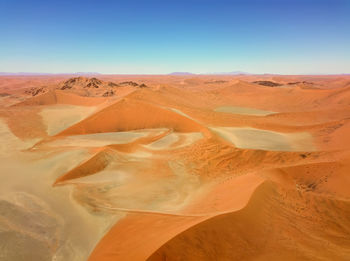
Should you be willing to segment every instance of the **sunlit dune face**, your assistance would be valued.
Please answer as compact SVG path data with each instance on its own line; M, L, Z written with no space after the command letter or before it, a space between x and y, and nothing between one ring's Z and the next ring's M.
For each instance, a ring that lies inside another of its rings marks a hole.
M240 148L249 149L256 149L272 151L313 151L314 149L312 142L312 136L308 133L300 133L288 134L269 131L251 128L217 127L211 129L225 139L233 143L236 147Z
M0 174L0 260L257 260L346 260L350 258L349 188L350 130L350 77L229 75L191 76L127 76L101 75L93 77L45 76L28 78L22 77L0 77Z

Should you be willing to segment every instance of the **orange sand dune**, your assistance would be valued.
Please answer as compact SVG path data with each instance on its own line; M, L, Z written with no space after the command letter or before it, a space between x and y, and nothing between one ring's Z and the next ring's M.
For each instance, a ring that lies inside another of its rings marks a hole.
M113 151L109 149L104 149L96 154L88 160L77 167L75 168L56 180L55 184L59 184L64 181L76 178L83 177L88 175L92 175L102 170L113 160L113 155L114 157Z
M221 212L217 210L209 213L203 213L199 214L191 213L179 215L155 214L150 213L140 214L130 214L113 227L108 234L104 237L91 255L89 260L146 260L148 256L165 242L185 230L192 226L210 218L217 212ZM230 209L239 209L244 207L252 192L253 191L246 191L243 186L241 197L235 200L231 200L229 205ZM247 183L259 184L260 180L258 178L258 183L254 183L254 177ZM129 251L137 247L138 251ZM155 233L158 231L162 231L162 233ZM223 200L228 199L223 196ZM130 238L130 234L135 235ZM103 254L108 252L108 255Z
M59 184L64 181L92 175L101 171L107 167L113 160L117 160L118 156L117 151L126 152L130 153L137 149L141 144L147 144L159 139L163 137L171 131L169 130L158 135L154 135L150 134L148 136L140 138L134 141L127 144L112 144L107 147L100 150L94 155L89 159L78 166L71 170L63 176L59 177L54 184Z
M152 128L169 128L181 132L191 132L203 130L203 127L194 121L172 111L146 103L129 99L125 99L106 108L94 115L60 133L59 135L69 135L93 133L106 132L123 131Z
M0 185L0 238L0 259L22 260L22 253L39 260L187 260L350 260L349 188L350 154L350 76L267 75L101 75L83 77L57 75L53 76L0 76L0 172L4 178Z
M46 93L36 96L19 103L14 105L15 106L31 106L42 105L63 104L67 104L87 106L91 106L100 104L106 100L106 98L98 97L94 98L88 97L84 97L68 93L62 91L52 90L51 90Z
M5 108L7 109L0 109L0 117L6 122L8 126L11 130L14 135L21 139L27 139L42 138L47 136L45 129L46 128L39 114L40 110L38 108L28 107L24 108L12 107L11 109Z
M350 227L350 223L345 217L350 214L350 206L347 201L337 200L316 196L311 193L302 196L295 191L279 189L275 184L268 182L257 189L251 198L247 207L237 212L218 216L203 222L188 229L172 239L150 256L149 260L212 260L218 258L222 260L332 260L346 260L349 255L349 240L347 240ZM341 227L336 225L342 223Z

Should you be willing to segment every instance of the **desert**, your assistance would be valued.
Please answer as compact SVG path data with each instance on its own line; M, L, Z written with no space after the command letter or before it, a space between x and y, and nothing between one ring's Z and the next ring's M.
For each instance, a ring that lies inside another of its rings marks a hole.
M115 75L111 74L83 75L58 74L54 75L0 75L0 260L83 260L96 261L131 260L350 260L350 252L350 75L274 75L270 74L208 75L175 74L171 75Z
M86 0L0 0L0 261L350 261L350 0L148 0L108 1Z

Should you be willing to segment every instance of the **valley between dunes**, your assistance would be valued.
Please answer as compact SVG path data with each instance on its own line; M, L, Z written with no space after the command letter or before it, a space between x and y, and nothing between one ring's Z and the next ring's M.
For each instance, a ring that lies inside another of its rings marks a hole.
M162 261L176 260L350 260L350 76L202 75L173 76L105 75L83 77L58 75L54 76L0 76L0 260L87 260L91 261L138 260Z

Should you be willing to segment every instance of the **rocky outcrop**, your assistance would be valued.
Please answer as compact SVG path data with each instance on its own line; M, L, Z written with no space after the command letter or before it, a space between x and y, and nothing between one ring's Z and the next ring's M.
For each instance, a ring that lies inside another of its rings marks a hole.
M315 83L307 81L304 81L300 82L302 81L298 81L296 82L290 82L286 84L289 85L304 84L312 85Z
M119 85L115 83L111 82L110 83L109 81L108 86L114 88L115 87L119 87Z
M79 77L75 77L70 79L69 79L60 84L59 89L62 90L68 90L73 88L78 89L90 89L88 88L95 89L111 87L113 88L121 86L117 84L112 82L106 82L101 80L94 77L93 78ZM129 82L135 84L137 83Z
M135 86L133 87L139 86L139 84L135 82L131 81L127 81L119 83L119 85L126 86L124 85Z
M73 78L69 79L62 83L59 89L63 90L75 88L99 88L108 83L106 83L96 78L74 77L76 78Z
M229 81L220 80L217 80L213 81L208 81L204 83L206 84L221 84L226 83Z
M43 87L35 87L25 90L25 94L32 95L30 96L35 96L40 94L48 92L47 91L47 89Z
M252 83L254 83L265 86L272 87L276 87L284 85L282 84L270 81L255 81Z
M65 91L74 93L81 96L92 97L108 97L115 96L117 92L116 93L117 88L125 88L121 93L132 91L133 88L144 88L149 87L145 84L139 84L133 81L115 82L108 81L104 81L94 77L90 78L84 77L75 77L64 81L59 84L56 88L60 90L64 90Z
M96 78L90 78L92 79L88 79L88 84L84 87L87 88L97 88L102 87L100 86L104 83L102 81Z
M101 96L106 97L114 96L114 94L115 94L113 90L110 90L106 92Z

